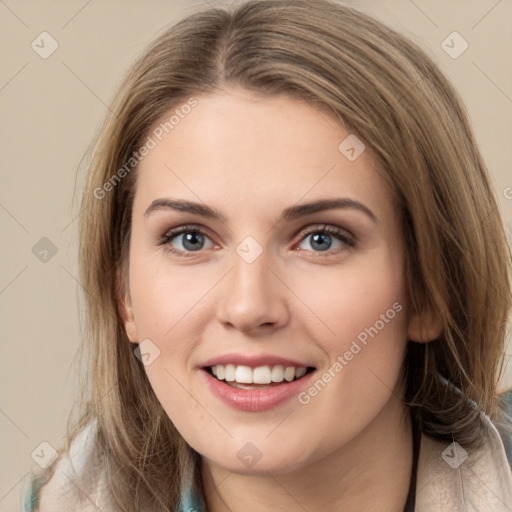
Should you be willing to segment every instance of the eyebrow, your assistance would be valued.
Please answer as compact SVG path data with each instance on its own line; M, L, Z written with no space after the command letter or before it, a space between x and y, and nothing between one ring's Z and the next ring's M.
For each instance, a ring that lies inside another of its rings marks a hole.
M280 220L292 220L326 210L333 209L354 209L360 211L370 218L373 222L377 223L377 217L369 208L360 202L349 198L336 198L334 199L324 199L292 206L283 210ZM221 213L203 204L185 200L166 198L160 198L154 200L146 210L143 217L149 217L154 211L169 209L177 211L190 213L225 223L226 219Z

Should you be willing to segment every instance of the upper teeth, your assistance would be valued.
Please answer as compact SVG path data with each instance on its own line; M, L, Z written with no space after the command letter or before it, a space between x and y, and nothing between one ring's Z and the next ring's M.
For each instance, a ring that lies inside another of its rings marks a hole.
M302 377L307 371L307 367L300 367L296 368L292 366L286 367L278 365L272 367L268 366L262 366L254 368L241 365L228 364L226 365L217 365L211 367L212 373L220 380L225 380L229 382L235 381L244 384L269 384L272 382L278 383L284 380L290 382L296 378Z

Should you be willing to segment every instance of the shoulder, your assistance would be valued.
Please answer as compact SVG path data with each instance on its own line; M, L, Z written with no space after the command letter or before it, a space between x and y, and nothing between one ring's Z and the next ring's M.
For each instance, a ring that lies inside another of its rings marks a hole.
M49 478L33 473L26 479L21 495L21 512L54 512L58 510L72 510L76 512L97 512L101 510L112 512L121 512L118 506L113 503L108 490L107 479L100 461L90 460L96 440L97 422L91 422L74 438L68 453L62 453L53 473ZM184 491L177 512L204 512L201 493L196 492L189 488ZM87 474L92 468L93 474Z
M76 510L82 512L95 512L99 509L116 510L109 501L106 489L106 480L103 471L97 467L95 469L90 458L95 449L97 422L92 420L74 439L68 452L61 454L53 472L47 480L43 477L31 474L25 483L21 498L22 512L48 512L56 510Z
M456 442L450 443L441 441L422 435L418 466L416 504L417 512L425 512L433 510L437 512L450 512L454 510L467 510L473 512L509 512L508 504L512 503L512 473L505 449L504 442L495 426L486 415L482 414L482 420L485 427L482 447L477 450L466 450Z

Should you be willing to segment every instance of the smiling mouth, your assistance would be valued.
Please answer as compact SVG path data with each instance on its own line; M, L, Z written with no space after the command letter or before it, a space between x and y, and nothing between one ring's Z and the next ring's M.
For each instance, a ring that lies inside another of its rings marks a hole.
M300 367L277 365L266 365L253 368L243 365L226 364L228 365L217 365L203 368L214 378L232 387L240 389L253 389L275 387L299 380L316 369L312 367Z

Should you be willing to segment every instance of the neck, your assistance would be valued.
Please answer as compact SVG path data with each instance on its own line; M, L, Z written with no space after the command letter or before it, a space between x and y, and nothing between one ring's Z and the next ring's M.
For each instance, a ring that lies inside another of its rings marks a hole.
M363 510L378 510L382 512L402 512L407 498L412 468L412 434L409 410L393 397L375 419L347 445L341 447L321 459L288 474L241 475L230 472L204 459L201 468L205 499L208 512L229 512L235 510L243 510L249 512L260 512L270 510L291 512L309 510L342 510L346 512L359 512Z

